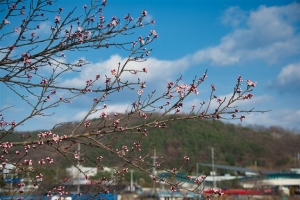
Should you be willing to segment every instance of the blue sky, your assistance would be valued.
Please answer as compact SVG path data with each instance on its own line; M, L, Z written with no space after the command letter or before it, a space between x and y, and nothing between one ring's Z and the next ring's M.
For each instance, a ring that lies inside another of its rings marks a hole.
M185 105L184 109L189 110L189 105L197 105L203 100L208 100L210 89L210 84L214 84L220 97L228 96L232 91L238 75L242 76L244 80L248 79L258 82L254 92L254 99L246 103L242 102L237 106L253 107L259 110L273 110L267 113L254 113L247 115L243 125L279 126L290 129L300 129L300 9L300 5L297 1L279 0L260 1L234 0L193 0L180 1L176 0L108 1L103 13L109 18L115 15L120 19L129 12L132 16L138 17L144 8L148 11L147 20L153 19L157 22L141 32L154 28L160 37L151 45L153 49L147 62L138 64L149 69L147 76L141 76L147 83L147 90L165 87L167 80L176 80L181 74L186 83L197 75L202 75L208 68L208 78L205 84L199 88L199 94L191 97ZM113 48L103 50L69 55L65 58L69 61L82 57L89 59L91 64L83 68L81 73L65 76L62 84L80 86L95 70L102 74L109 73L113 66L125 59L129 53ZM72 105L63 105L50 117L37 117L22 126L17 130L50 129L55 123L79 120L86 112L92 103L90 97L85 97L74 101ZM1 94L0 103L1 108L13 105L13 109L1 111L7 121L18 121L29 112L25 105L19 100L0 83ZM120 97L112 96L108 105L108 111L123 110L132 102L131 94L125 93ZM59 1L54 5L64 7L64 12L76 5L80 11L85 1L69 1ZM230 121L235 124L240 121ZM46 29L49 24L45 24ZM5 41L0 46L4 45Z

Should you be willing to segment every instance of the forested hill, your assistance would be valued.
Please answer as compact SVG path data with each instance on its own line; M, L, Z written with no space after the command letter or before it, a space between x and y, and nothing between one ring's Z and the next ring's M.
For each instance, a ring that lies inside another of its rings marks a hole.
M252 128L236 125L223 123L217 120L205 120L196 122L192 120L188 121L178 121L175 123L169 124L168 128L164 129L157 128L149 130L147 137L143 137L140 154L145 155L150 152L155 147L158 156L163 156L166 160L163 166L171 168L180 166L185 155L189 156L191 161L188 167L196 163L211 163L211 148L214 147L215 159L215 163L218 164L232 165L246 167L253 167L256 161L258 168L277 170L291 168L300 164L300 160L295 160L295 155L300 152L300 135L277 127L264 128L259 131ZM123 145L131 147L138 137L137 133L118 133L118 139L114 144L114 148L119 148ZM53 132L62 135L70 130L75 126L75 122L70 124L63 125ZM91 157L95 157L95 150L83 147L84 151L84 155ZM109 154L105 153L107 159L103 159L103 163L115 159ZM92 124L98 121L93 119ZM30 135L37 135L35 132ZM62 165L64 162L60 162Z

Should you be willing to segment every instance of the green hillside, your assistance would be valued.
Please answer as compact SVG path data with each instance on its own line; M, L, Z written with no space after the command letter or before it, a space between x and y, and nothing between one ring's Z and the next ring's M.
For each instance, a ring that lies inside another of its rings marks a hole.
M147 161L152 162L153 148L156 148L157 157L164 157L164 162L162 167L167 168L180 167L183 162L183 158L186 154L190 159L190 161L184 170L188 170L197 163L211 163L211 148L214 147L215 159L216 164L232 165L244 167L253 167L256 161L258 168L278 170L299 166L300 160L295 160L296 153L300 153L300 135L277 127L265 128L259 128L262 130L254 130L253 128L243 127L239 125L227 124L217 120L213 120L191 121L185 120L168 124L168 128L154 128L148 129L148 135L142 137L141 144L141 150L134 154L146 156ZM130 149L141 137L142 133L124 133L120 132L114 135L110 134L99 140L112 147L112 149L121 149L124 144ZM103 164L107 166L115 166L120 164L118 158L112 154L95 147L82 145L82 154L85 158L87 166L91 165L96 155L104 155ZM77 123L71 123L66 125L62 125L51 132L61 135L71 130ZM63 156L51 153L57 162L53 162L53 166L59 165L62 167L66 167L70 165ZM33 159L45 158L44 152L40 150L39 154L34 154ZM33 133L24 133L25 137L37 138L38 131ZM19 140L23 139L12 134L9 140ZM210 169L203 168L199 170L205 171ZM77 145L73 145L74 152ZM97 123L96 119L91 123Z
M192 163L211 163L211 147L214 147L215 159L215 163L220 164L248 167L254 166L255 161L259 168L279 170L288 168L295 167L300 161L295 160L296 153L300 152L300 134L296 134L277 127L268 128L262 131L256 131L251 128L222 123L216 119L211 121L178 121L169 125L167 129L159 129L157 128L149 130L148 137L143 137L141 145L142 147L141 154L145 154L149 152L155 147L158 155L165 158L164 166L168 168L179 167L182 163L184 155L190 156L190 168ZM116 142L116 146L124 144L132 144L139 135L134 134L125 134L118 137L118 141Z

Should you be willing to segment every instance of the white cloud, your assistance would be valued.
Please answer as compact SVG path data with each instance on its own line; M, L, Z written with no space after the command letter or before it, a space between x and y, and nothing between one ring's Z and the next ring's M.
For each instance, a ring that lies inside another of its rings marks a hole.
M282 69L280 73L277 78L277 84L280 85L284 85L297 84L299 88L300 84L300 62L298 63L296 63L288 65L283 68Z
M235 6L228 8L223 14L222 19L221 19L223 24L225 25L229 25L233 27L235 27L241 24L246 18L246 13L237 6Z
M44 37L49 35L48 34L51 32L51 25L50 21L45 21L39 24L39 29L37 29L34 31L36 35Z
M148 73L142 73L134 74L127 72L121 75L121 80L135 81L139 78L143 81L152 82L159 80L165 80L175 75L183 74L181 73L187 69L190 64L188 57L184 57L177 60L169 61L171 60L159 60L155 58L150 58L144 62L129 62L125 68L127 70L137 70L141 71L144 67L148 69ZM81 73L74 77L65 79L62 83L63 86L81 87L85 86L85 81L89 79L94 79L96 74L100 74L102 78L99 82L104 83L104 78L106 74L109 78L114 78L111 74L111 70L118 69L118 63L120 62L122 67L126 61L126 58L124 58L119 55L113 55L107 60L96 63L92 63L83 67Z
M99 107L95 109L101 109L101 110L90 115L89 115L88 119L100 118L99 117L101 113L101 112L112 113L125 113L125 111L129 108L130 104L131 103L125 103L121 104L109 104L106 109L102 109L100 108L104 108L103 107ZM86 115L88 113L85 111L81 111L75 115L73 120L78 121L82 120Z
M289 64L282 68L276 79L274 81L270 81L268 85L269 87L278 91L281 93L299 94L300 86L300 62L296 63ZM300 98L300 96L299 95L294 98Z
M200 50L193 55L193 61L197 63L206 62L217 65L228 65L235 64L249 60L256 59L261 59L265 60L271 64L279 60L293 55L297 55L300 51L300 38L299 33L293 25L299 23L300 17L300 4L296 3L293 3L286 6L275 6L271 7L261 6L256 10L251 12L247 17L245 25L233 30L233 32L223 37L219 45L210 47ZM224 15L223 22L229 23L237 25L241 23L243 17L241 16L238 22L233 21L232 16L238 15L239 17L241 10L235 7L226 11Z
M238 109L243 110L246 108L252 108L265 107L264 111L269 111L267 112L261 112L243 113L246 117L242 122L238 119L234 120L226 120L223 122L235 123L233 124L252 125L261 125L266 127L273 126L278 126L289 129L296 129L300 130L299 117L300 119L300 110L284 109L270 110L265 106L274 99L273 97L268 95L264 95L258 96L250 100L241 101L237 102L234 106L238 106ZM191 105L196 105L195 112L200 108L200 99L194 99L185 103L184 112L188 114L191 110ZM213 101L211 105L212 110L218 106L217 102ZM220 98L229 97L231 95L223 95L225 96L220 96ZM207 108L205 107L199 111L205 110ZM263 111L262 109L256 109L259 111ZM226 117L231 118L230 115ZM207 106L207 103L204 105Z
M145 22L149 23L153 20L154 20L152 15L148 14L147 15L143 20L144 24Z
M264 113L252 113L248 115L246 115L246 119L242 122L243 124L252 125L262 125L267 127L270 126L278 126L283 127L289 129L300 129L299 122L300 114L300 110L292 110L285 109L281 110L275 110L270 112Z

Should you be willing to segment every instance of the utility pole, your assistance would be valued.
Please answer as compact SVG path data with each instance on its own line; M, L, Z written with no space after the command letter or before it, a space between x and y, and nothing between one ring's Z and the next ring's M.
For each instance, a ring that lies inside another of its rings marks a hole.
M134 170L131 169L130 171L131 173L131 178L130 187L130 191L134 191L133 188L133 174Z
M77 169L78 170L77 179L77 194L81 193L80 192L80 171L81 170ZM81 147L79 142L78 144L78 161L77 166L79 169L80 161L80 155Z
M255 177L255 185L257 190L258 188L258 173L257 166L257 162L256 159L254 165L255 163L255 174L256 172Z
M199 166L198 168L199 163L196 163L196 174L197 178L199 173L198 170Z
M203 189L204 191L204 181L206 180L203 180L200 187L199 188L198 198L200 199L200 194L202 191ZM196 178L199 178L199 164L202 164L200 163L196 163Z
M212 170L213 184L213 188L216 188L217 187L215 177L215 173L214 158L214 149L212 146L211 150L212 158Z
M154 159L153 160L153 167L152 172L153 176L156 176L155 166L156 164L156 157L157 159L156 154L156 148L154 148L154 156L150 158ZM153 183L153 192L155 195L156 191L156 180L154 180Z

